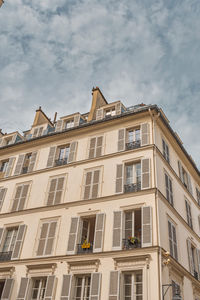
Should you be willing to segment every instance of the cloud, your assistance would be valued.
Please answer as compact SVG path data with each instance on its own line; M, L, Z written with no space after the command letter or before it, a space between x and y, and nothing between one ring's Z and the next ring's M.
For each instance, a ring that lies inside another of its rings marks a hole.
M156 104L161 106L170 120L172 126L180 135L188 151L200 167L200 159L199 155L200 143L196 138L197 132L200 125L199 113L200 109L200 81L199 77L200 59L199 19L200 5L199 0L168 0L146 0L142 1L110 0L73 0L37 1L17 0L6 1L0 10L0 117L0 127L7 132L17 129L28 129L34 116L34 110L40 105L52 119L56 110L60 116L77 111L86 112L90 109L91 101L91 90L93 86L99 86L109 101L122 100L126 106L134 105L140 102Z

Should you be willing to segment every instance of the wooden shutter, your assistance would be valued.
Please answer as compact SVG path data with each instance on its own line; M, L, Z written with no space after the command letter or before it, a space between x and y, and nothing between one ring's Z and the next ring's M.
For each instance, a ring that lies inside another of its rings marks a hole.
M35 164L37 155L37 152L32 152L29 164L28 168L28 172L32 172L34 169Z
M149 144L150 142L150 130L149 123L145 123L141 124L141 146L144 146Z
M85 200L90 198L90 193L92 181L92 172L90 171L86 173L85 176L85 181L84 192L83 199Z
M142 247L147 247L152 246L152 211L151 207L147 206L146 207L142 207Z
M116 184L115 193L123 193L123 164L119 164L118 166L117 164L116 171Z
M112 249L115 250L121 250L122 244L122 215L123 217L122 211L114 211L113 228L113 232Z
M116 115L122 114L121 113L122 107L121 103L117 103L115 106Z
M61 201L62 195L64 184L64 177L58 177L60 178L55 178L51 179L49 189L47 203L47 205L59 204Z
M142 159L141 162L141 187L142 189L146 189L150 188L150 159Z
M14 247L12 254L12 259L18 259L20 255L21 250L24 238L26 229L28 227L25 225L20 225L18 229L18 231Z
M78 235L79 228L80 224L79 226L80 221L79 217L72 217L71 219L71 223L69 235L68 246L67 250L67 254L75 254L76 250Z
M21 280L20 286L17 298L17 300L25 300L26 298L28 288L29 278L22 277Z
M68 163L75 161L77 146L78 142L76 141L75 141L71 143L70 146L70 150L68 159Z
M11 176L11 174L13 167L15 159L15 157L11 157L9 160L5 173L5 177L7 177Z
M96 115L96 120L99 120L103 119L103 108L99 108L98 110L97 108Z
M118 271L112 271L110 272L110 276L109 293L109 300L119 300L120 290L120 272Z
M197 260L198 268L199 280L200 278L200 250L198 249L196 249Z
M80 122L80 115L76 115L75 117L74 115L74 127L79 126Z
M3 204L3 200L4 201L7 189L5 188L0 188L0 211L1 209Z
M71 289L72 279L72 275L63 275L63 281L62 285L61 296L60 300L70 300Z
M193 195L193 191L192 187L191 178L189 174L187 173L188 184L188 188L189 192Z
M61 201L63 191L64 183L64 177L59 177L61 178L57 178L57 188L55 194L55 199L54 204L59 204Z
M18 208L19 204L19 200L21 196L22 188L23 185L19 185L18 187L17 185L15 196L14 198L12 207L11 211L16 211Z
M54 204L55 194L57 183L57 178L53 178L52 180L51 178L49 189L47 203L47 205L52 205Z
M94 199L98 197L99 187L100 174L100 170L97 170L93 171L93 178L92 193L91 198Z
M63 121L62 120L58 120L56 124L55 131L57 132L62 130Z
M96 144L96 157L100 157L102 154L103 139L103 136L99 136L101 137L97 137Z
M89 155L89 159L91 159L95 157L96 142L96 137L90 139Z
M14 175L18 175L22 173L22 170L25 157L25 154L21 154L23 155L19 155L19 156L16 166L14 173Z
M11 211L17 211L22 210L24 209L24 205L27 197L29 186L29 184L26 184L18 186L17 187L14 200L13 203L13 205Z
M11 298L12 291L14 282L14 279L10 278L6 279L4 287L2 292L1 299L2 300L10 300Z
M37 256L39 256L43 255L45 246L46 238L47 240L47 236L49 224L47 221L47 223L43 223L41 226L41 229L39 241L37 252Z
M103 246L104 227L105 219L105 215L104 213L100 213L96 215L95 233L94 241L93 252L102 252Z
M179 176L183 184L184 181L183 176L182 165L180 161L178 161L178 162Z
M192 245L190 240L188 238L187 243L188 255L189 265L189 269L192 275L194 275L194 265L192 255Z
M101 273L93 273L91 274L91 278L90 295L89 300L99 300L100 298L100 293L101 277Z
M4 235L5 230L2 226L0 229L0 248L2 248L3 247L2 243Z
M47 282L45 294L44 300L52 300L53 298L54 291L55 287L56 279L54 275L51 275L47 277Z
M125 129L122 129L118 130L118 151L124 151L125 149Z
M47 166L46 166L47 168L52 167L54 166L56 151L56 147L54 146L52 147L50 147L49 154L47 162Z
M47 239L46 244L44 255L50 255L52 254L53 246L55 238L56 231L57 225L57 221L53 221L49 223L49 227Z

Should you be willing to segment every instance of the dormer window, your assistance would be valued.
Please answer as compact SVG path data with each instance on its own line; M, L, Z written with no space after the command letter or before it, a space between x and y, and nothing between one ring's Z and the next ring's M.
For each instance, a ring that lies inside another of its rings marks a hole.
M65 129L73 128L74 126L74 119L69 120L65 121Z
M105 117L108 117L116 115L116 111L114 106L113 108L107 109L105 112Z
M38 127L34 129L33 133L32 138L39 137L42 135L43 131L43 128L45 127Z

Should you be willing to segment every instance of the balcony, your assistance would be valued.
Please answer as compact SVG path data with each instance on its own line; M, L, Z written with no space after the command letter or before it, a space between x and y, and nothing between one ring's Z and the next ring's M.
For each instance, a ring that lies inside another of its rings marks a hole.
M22 174L24 174L28 173L28 166L24 167L22 169Z
M122 242L122 249L125 250L133 249L137 248L141 248L141 243L139 239L134 240L136 241L131 241L131 239L123 239Z
M89 243L85 245L83 244L78 244L77 247L77 254L82 254L93 253L93 244L94 243ZM90 246L88 245L90 244Z
M11 260L12 252L13 251L8 251L10 252L0 252L0 262L6 261L10 261Z
M199 280L198 272L194 270L194 275L195 279Z
M124 193L136 192L141 190L141 182L137 182L139 183L127 184L125 184L124 187Z
M55 160L55 165L57 166L66 165L68 161L68 158L63 158L65 159L61 159Z
M139 140L135 141L126 143L126 150L131 150L139 148L141 145L141 141Z

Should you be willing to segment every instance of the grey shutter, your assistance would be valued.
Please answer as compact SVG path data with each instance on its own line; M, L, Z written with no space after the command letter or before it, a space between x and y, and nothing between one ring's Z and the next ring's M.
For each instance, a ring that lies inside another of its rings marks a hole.
M1 300L10 300L11 298L12 288L13 290L14 279L10 278L9 278L7 279L6 279L4 287L2 293Z
M150 188L150 159L142 159L141 162L141 188L144 189Z
M12 206L11 211L16 211L18 208L21 195L23 185L19 185L18 187L17 185L15 196L13 201L13 205Z
M0 188L0 211L1 209L3 204L3 200L4 201L7 189L5 188Z
M200 279L200 250L198 249L196 249L197 259L198 267L199 281Z
M19 155L19 156L16 166L14 173L14 175L18 175L22 173L22 169L25 157L25 154L21 154L23 155Z
M57 222L55 221L53 221L49 223L49 227L47 239L45 250L44 256L45 255L51 255L52 253L54 243L55 239L56 230L57 226Z
M97 137L96 144L96 157L100 157L102 154L103 139L103 136L99 136L101 137Z
M122 129L118 130L118 151L124 151L125 149L125 129Z
M94 244L93 248L93 252L102 252L103 246L104 227L105 219L105 215L104 213L100 213L96 215L95 233Z
M101 277L101 273L93 273L91 274L91 278L90 295L89 300L99 300L100 298L100 291Z
M179 176L183 184L183 182L184 182L182 169L182 165L180 161L178 161L178 162Z
M45 294L44 300L52 300L53 298L53 296L55 288L56 279L54 275L51 275L47 277L47 282Z
M61 201L62 195L64 184L64 180L65 178L63 177L61 177L57 179L57 189L55 193L55 199L54 204L59 204Z
M5 177L11 176L11 174L13 167L15 159L15 157L11 157L9 160L5 173Z
M41 229L40 236L38 245L37 254L35 255L39 256L43 255L45 246L45 242L47 238L47 234L49 226L49 223L44 223L41 225Z
M48 196L47 203L47 205L53 205L54 203L55 194L57 182L57 178L53 178L52 180L51 178L50 184Z
M20 225L18 229L18 231L14 247L12 254L12 259L18 259L20 255L21 250L24 238L26 229L28 227L25 225Z
M193 195L193 191L192 187L191 178L189 174L187 173L188 184L188 188L189 192Z
M62 285L61 296L60 300L70 300L71 289L72 277L71 275L63 275L63 281Z
M149 123L144 123L142 124L141 125L141 146L148 145L150 142L150 130Z
M151 207L147 206L146 207L142 207L142 247L147 247L152 246L152 211Z
M17 300L25 300L26 298L28 288L29 278L22 277L21 280L20 286L17 298Z
M23 210L24 208L25 203L27 196L29 188L29 184L24 184L22 187L21 197L20 195L18 210Z
M49 154L47 162L47 166L46 166L47 168L52 167L54 166L56 151L56 146L52 146L54 147L50 147Z
M57 132L62 130L63 121L62 120L58 120L56 124L55 131Z
M84 192L83 199L86 200L90 198L90 193L92 181L92 172L90 171L91 172L87 172L85 175L85 181Z
M112 271L110 272L110 276L109 293L109 300L119 300L120 290L120 272L118 271Z
M76 141L75 141L71 143L70 146L70 150L68 159L68 163L75 161L77 146L78 142Z
M121 110L122 106L121 103L117 103L115 106L116 115L117 115L121 114Z
M3 227L1 227L0 230L0 247L1 249L3 247L2 243L4 234L4 230L5 231Z
M99 189L100 172L100 171L101 170L95 170L93 173L93 180L92 189L92 193L91 198L93 199L98 197Z
M97 108L96 115L96 120L99 120L103 119L103 108L99 108L98 110Z
M119 164L118 166L117 164L116 171L116 182L115 193L123 193L123 164Z
M74 127L79 126L80 122L80 115L76 115L74 118Z
M28 168L28 172L32 172L34 169L35 164L37 155L37 152L33 152L31 155L31 156Z
M96 137L92 138L90 140L89 154L88 158L91 159L95 157L96 142Z
M68 242L67 254L75 254L76 250L78 236L79 226L79 217L72 217L71 219L71 223Z
M114 250L121 250L122 246L122 215L123 217L122 211L114 211L113 222L113 231L112 248Z
M191 250L192 246L191 242L188 238L187 242L188 256L189 265L189 269L192 275L194 275L194 267L192 255L192 248Z

